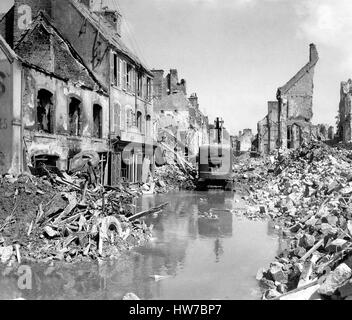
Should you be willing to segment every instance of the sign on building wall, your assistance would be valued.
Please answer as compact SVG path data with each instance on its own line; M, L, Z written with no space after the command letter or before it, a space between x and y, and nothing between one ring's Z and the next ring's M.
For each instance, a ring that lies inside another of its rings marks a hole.
M4 53L0 49L0 174L4 174L8 172L11 164L12 152L12 90L11 79L12 75L11 70L11 65L8 60Z

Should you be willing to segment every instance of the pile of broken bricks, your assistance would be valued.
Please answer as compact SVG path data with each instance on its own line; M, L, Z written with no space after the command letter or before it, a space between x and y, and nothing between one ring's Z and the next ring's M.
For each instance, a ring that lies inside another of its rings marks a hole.
M174 191L185 190L194 190L196 186L195 185L195 180L196 172L187 168L186 169L182 168L176 163L171 163L158 167L156 167L154 177L155 187L156 185L155 192L158 193L166 193Z
M267 216L273 220L280 236L280 251L275 261L267 268L259 270L257 278L263 289L263 299L319 299L348 300L352 299L352 152L339 147L330 147L318 141L303 145L299 150L278 154L271 161L271 165L261 168L260 179L253 180L250 187L249 197L258 205L258 213L265 211Z

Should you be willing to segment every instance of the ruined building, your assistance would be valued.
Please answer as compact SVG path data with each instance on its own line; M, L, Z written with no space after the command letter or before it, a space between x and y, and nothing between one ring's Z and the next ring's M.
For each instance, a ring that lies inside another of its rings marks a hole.
M198 97L195 93L188 97L187 94L186 80L179 81L177 70L172 69L165 77L164 70L151 70L154 76L153 89L155 99L154 104L154 110L157 126L158 140L166 142L173 150L187 157L191 160L198 152L199 146L208 142L208 128L209 124L208 118L200 111L199 106Z
M351 111L352 91L352 80L350 79L346 82L341 82L340 97L339 111L338 120L338 130L337 137L338 135L338 140L343 142L348 143L352 141L352 124L351 117L352 109Z
M234 150L237 154L241 154L249 152L251 152L252 148L252 145L255 138L251 129L243 129L245 130L239 132L238 136L236 136L232 137L232 146Z
M105 183L115 184L121 179L134 182L146 177L153 166L153 135L152 74L130 50L123 43L121 31L121 16L119 12L107 9L95 11L92 0L14 0L14 6L0 19L0 78L1 82L0 105L1 136L0 143L0 173L20 173L41 163L64 170L70 169L70 160L77 154L87 151L96 151L101 157L102 178Z
M268 113L266 117L258 123L258 139L257 146L260 153L268 153L279 147L283 149L294 149L301 145L305 141L311 140L312 134L312 127L311 120L313 116L313 93L314 85L313 83L315 67L319 59L318 53L315 45L311 43L310 48L309 62L292 78L283 86L278 89L277 94L277 101L268 102Z
M267 153L277 148L278 130L278 111L279 105L277 101L268 101L268 114L263 120L258 123L258 153Z

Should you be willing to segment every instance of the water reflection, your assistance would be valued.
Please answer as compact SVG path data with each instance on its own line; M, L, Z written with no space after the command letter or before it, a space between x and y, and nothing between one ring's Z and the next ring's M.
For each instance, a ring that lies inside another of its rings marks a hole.
M243 205L234 201L234 194L220 191L206 193L189 192L143 197L136 202L137 212L169 201L167 209L161 215L146 217L146 224L154 224L153 240L145 246L120 257L118 263L112 262L101 264L86 264L62 267L34 266L33 289L25 292L19 291L16 285L16 276L8 277L0 277L0 298L4 299L19 295L27 299L120 299L128 292L133 292L144 299L256 299L260 297L255 277L257 270L271 261L277 252L277 239L273 238L272 227L266 223L241 220L233 213ZM213 220L202 217L203 213L213 212L219 219ZM155 276L170 276L162 281L155 281Z

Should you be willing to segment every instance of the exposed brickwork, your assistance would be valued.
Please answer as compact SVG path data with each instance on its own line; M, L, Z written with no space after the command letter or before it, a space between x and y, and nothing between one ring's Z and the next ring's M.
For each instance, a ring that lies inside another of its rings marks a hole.
M91 89L95 88L97 84L92 78L85 67L77 61L77 60L73 55L77 53L71 51L68 45L51 27L45 20L44 17L38 17L36 21L32 26L32 30L25 35L17 45L15 49L17 54L23 58L27 62L41 68L49 73L53 73L60 78L69 80L73 82L82 84Z
M268 153L274 150L278 147L285 149L294 149L300 146L304 142L312 139L313 128L311 122L313 115L313 111L314 75L315 67L319 59L318 53L315 45L311 44L309 50L309 62L293 77L283 86L278 89L277 94L278 102L269 102L268 110L268 114L263 120L258 123L258 132L257 145L259 153Z
M164 70L151 70L154 76L153 87L154 95L156 99L154 103L154 110L157 116L158 125L162 132L165 129L178 132L178 138L181 145L180 149L185 149L183 146L187 147L188 153L193 155L198 153L200 144L205 144L209 142L209 121L199 109L199 104L197 94L193 94L187 98L186 81L182 79L179 83L178 72L176 69L171 69L169 73L165 76Z
M345 82L341 82L340 94L339 115L338 136L339 140L346 143L351 142L352 138L352 126L351 115L352 109L351 111L352 99L352 80L350 79Z
M314 44L311 44L309 54L310 61L284 86L278 89L277 97L279 102L279 141L280 145L283 149L292 148L296 148L304 141L310 140L311 136L311 120L313 116L313 107L314 73L315 67L319 59L317 50Z
M46 12L50 17L52 12L52 4L53 0L14 0L14 19L13 23L14 37L14 45L18 41L22 33L26 31L24 24L31 22L27 20L29 19L33 21L41 10ZM30 11L26 11L26 8L30 8ZM27 14L26 18L25 20L23 16ZM31 26L28 23L28 28Z
M28 148L28 153L32 155L37 152L59 156L60 168L65 170L68 158L83 150L95 150L101 153L111 152L114 160L120 158L111 166L121 168L121 154L123 147L132 142L153 148L153 129L151 125L154 121L152 99L153 93L149 86L152 76L149 70L143 64L139 58L133 54L118 35L119 21L114 21L114 15L97 13L90 10L91 1L67 0L15 0L12 19L11 11L7 14L12 25L0 23L0 31L3 35L10 34L8 42L24 61L22 75L18 77L18 91L23 93L22 100L18 105L23 114L24 133ZM114 60L116 57L129 68L129 74L121 73L121 78L130 80L135 73L142 74L144 95L137 95L130 82L126 92L119 83L119 86L111 81L115 76ZM102 110L102 139L94 139L94 116L93 105L99 105ZM131 112L132 120L137 114L142 116L138 129L134 119L130 127L126 127L127 112ZM78 114L68 113L69 105L72 98L79 99ZM46 106L37 101L38 91L48 97ZM69 123L76 125L78 137L70 136ZM130 172L141 171L134 156ZM142 158L144 162L147 158L153 163L153 155L143 151ZM127 179L134 182L140 181L141 174L134 176L128 174ZM114 148L109 149L108 138L115 140ZM117 175L113 176L109 174L109 178L117 184ZM53 122L53 133L51 127L46 125ZM24 137L17 137L21 144ZM41 112L47 107L48 113ZM52 108L56 108L52 117ZM46 18L39 23L40 18ZM147 130L147 120L149 125L149 130Z

